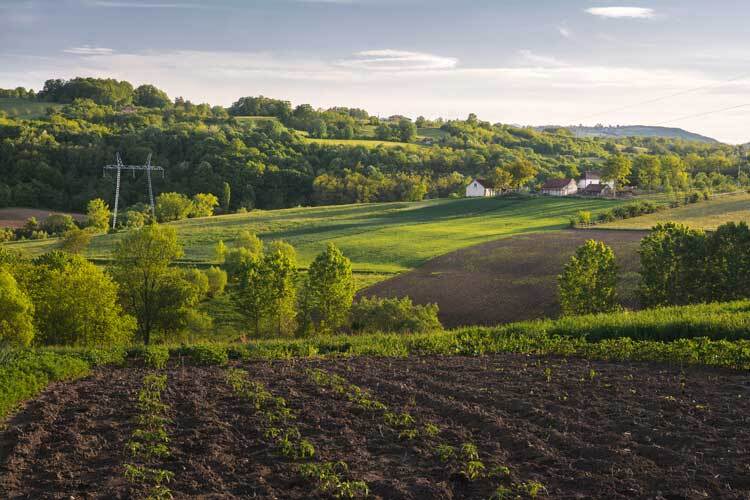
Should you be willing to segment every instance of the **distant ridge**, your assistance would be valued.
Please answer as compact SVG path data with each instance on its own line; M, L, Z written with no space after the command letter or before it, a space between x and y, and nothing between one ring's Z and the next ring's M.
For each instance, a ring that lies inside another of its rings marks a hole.
M578 137L657 137L682 139L688 141L694 141L706 143L719 143L719 141L709 137L687 131L680 128L674 128L654 126L634 125L629 125L625 126L595 126L591 127L583 126L551 127L535 127L540 130L547 128L566 128Z

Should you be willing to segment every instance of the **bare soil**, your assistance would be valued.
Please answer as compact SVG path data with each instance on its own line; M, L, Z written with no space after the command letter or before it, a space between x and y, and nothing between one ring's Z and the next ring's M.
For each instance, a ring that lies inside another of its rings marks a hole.
M408 296L417 304L437 303L439 307L439 317L444 326L451 328L468 325L491 325L548 317L557 317L560 311L557 299L557 277L570 257L585 240L592 239L603 241L612 247L617 259L621 284L619 291L623 305L637 309L636 290L640 265L637 252L640 240L648 233L641 231L587 230L565 230L516 236L470 247L432 259L417 269L376 284L359 292L359 296L399 297Z
M611 363L511 355L495 355L475 358L457 357L368 358L241 363L253 379L261 381L276 395L285 397L296 414L302 435L314 444L318 460L346 460L353 478L366 480L375 498L489 498L495 486L490 480L465 481L436 459L424 440L399 441L376 414L360 411L343 398L313 385L304 374L310 366L332 371L369 390L392 409L440 426L442 439L457 447L468 441L477 444L484 462L507 465L519 481L540 481L548 498L658 498L663 499L750 498L750 374L703 368L682 369L650 364ZM0 435L0 498L130 498L142 495L123 480L123 465L128 459L124 447L133 430L135 399L144 371L139 369L106 370L75 383L54 385L14 416ZM258 414L229 391L221 368L174 367L168 370L169 380L164 399L172 406L171 443L172 456L163 466L176 474L170 486L176 498L317 498L323 496L296 472L294 465L275 453L262 438Z
M44 221L49 215L56 214L65 214L70 215L76 220L80 222L84 221L86 217L84 214L55 211L39 209L23 208L2 208L0 211L0 228L18 228L23 227L26 222L29 218L34 217L40 222Z

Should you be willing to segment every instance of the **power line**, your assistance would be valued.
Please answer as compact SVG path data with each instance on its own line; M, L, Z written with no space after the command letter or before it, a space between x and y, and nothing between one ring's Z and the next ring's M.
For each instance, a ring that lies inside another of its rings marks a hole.
M687 115L682 116L674 119L659 123L655 126L661 126L685 119L698 117L705 116L709 115L741 108L750 107L750 102L745 104L737 105L726 108L719 109L695 114Z
M701 86L688 89L674 93L659 97L626 105L581 117L579 120L584 120L588 118L599 116L609 113L625 110L630 108L663 101L675 97L706 89L713 88L719 86L749 77L750 77L750 73L748 73L726 80L708 85Z

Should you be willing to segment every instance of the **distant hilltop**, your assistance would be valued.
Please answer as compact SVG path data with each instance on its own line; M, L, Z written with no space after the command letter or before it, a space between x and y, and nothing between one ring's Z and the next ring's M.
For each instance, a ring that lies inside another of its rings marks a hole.
M674 128L654 126L634 125L626 126L578 126L556 127L551 126L535 127L536 129L543 130L549 128L565 128L569 130L577 137L660 137L678 139L682 139L688 141L696 141L706 143L720 143L717 140L679 128Z

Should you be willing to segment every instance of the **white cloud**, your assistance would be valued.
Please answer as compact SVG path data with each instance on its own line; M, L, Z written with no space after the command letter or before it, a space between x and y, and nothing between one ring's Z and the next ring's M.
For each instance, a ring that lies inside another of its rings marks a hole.
M374 50L362 51L354 54L355 58L339 61L337 65L349 68L379 71L407 71L440 70L456 68L459 59L425 53L388 49L381 50Z
M567 27L563 25L557 27L559 34L565 38L569 38L567 39L573 38L573 34L571 30Z
M522 61L528 63L543 67L556 67L567 66L566 63L554 57L537 54L530 50L524 49L519 51Z
M631 7L621 7L595 7L586 9L586 12L593 15L606 18L639 18L644 19L653 18L656 14L653 8Z
M84 55L88 56L93 55L108 55L114 53L114 50L110 48L98 47L94 47L86 45L79 47L74 47L68 48L63 50L63 52L71 54L80 55Z

